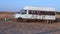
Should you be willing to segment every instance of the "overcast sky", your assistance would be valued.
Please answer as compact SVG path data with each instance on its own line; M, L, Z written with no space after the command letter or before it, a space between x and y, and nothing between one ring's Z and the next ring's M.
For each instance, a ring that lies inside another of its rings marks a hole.
M47 7L51 7L56 8L57 11L60 11L60 0L0 0L0 11L19 11L25 6L38 6Z

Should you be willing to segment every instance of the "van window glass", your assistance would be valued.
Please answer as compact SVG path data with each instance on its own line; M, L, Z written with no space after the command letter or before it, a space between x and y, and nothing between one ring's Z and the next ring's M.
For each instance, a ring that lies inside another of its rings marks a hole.
M51 15L55 15L55 12L49 12L46 14Z
M39 11L33 10L29 10L29 14L41 15L55 15L55 12L47 11Z
M55 12L47 11L40 11L41 13L39 14L44 15L55 15Z
M37 14L37 11L31 10L29 10L29 14Z
M20 13L22 14L26 14L27 10L24 10Z

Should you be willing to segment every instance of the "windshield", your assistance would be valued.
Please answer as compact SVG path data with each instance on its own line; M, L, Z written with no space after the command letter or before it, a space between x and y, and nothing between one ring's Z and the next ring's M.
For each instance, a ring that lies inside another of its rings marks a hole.
M22 14L26 14L26 10L22 10L20 13Z

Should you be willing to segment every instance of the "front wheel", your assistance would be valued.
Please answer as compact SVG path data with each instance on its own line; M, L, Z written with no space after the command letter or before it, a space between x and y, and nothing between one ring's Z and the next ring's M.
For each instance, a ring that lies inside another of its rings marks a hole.
M22 22L24 20L22 18L18 18L17 21Z

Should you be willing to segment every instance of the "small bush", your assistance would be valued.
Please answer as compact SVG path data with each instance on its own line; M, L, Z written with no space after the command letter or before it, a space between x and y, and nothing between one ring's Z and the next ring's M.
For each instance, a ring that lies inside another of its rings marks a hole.
M9 18L4 18L4 21L9 21L11 19Z
M57 14L60 14L60 12L57 12Z

